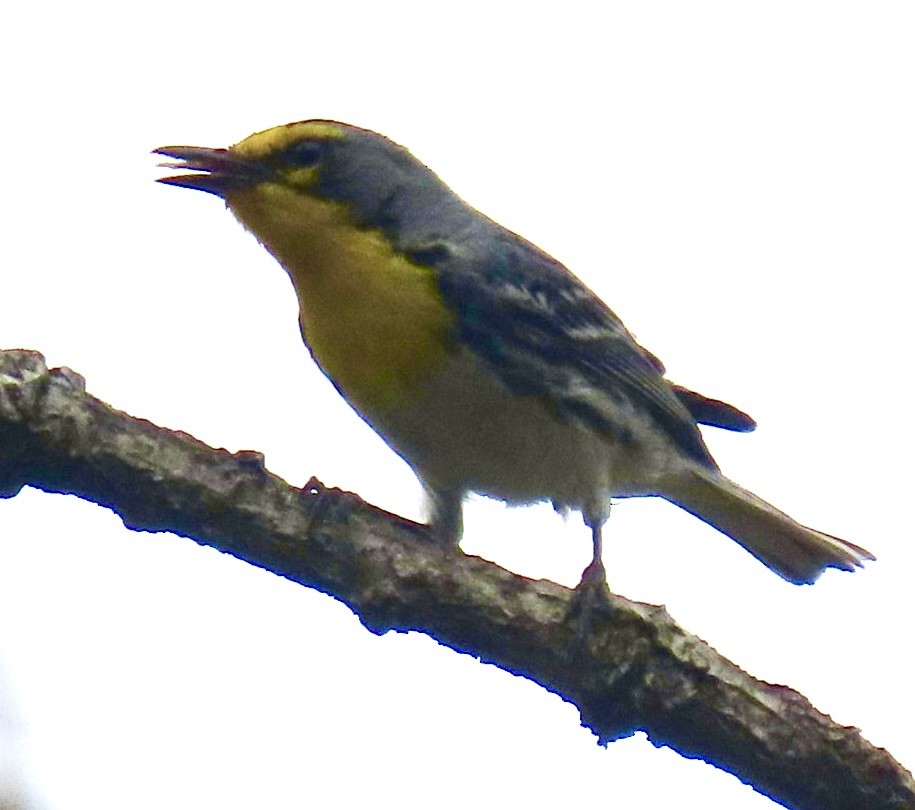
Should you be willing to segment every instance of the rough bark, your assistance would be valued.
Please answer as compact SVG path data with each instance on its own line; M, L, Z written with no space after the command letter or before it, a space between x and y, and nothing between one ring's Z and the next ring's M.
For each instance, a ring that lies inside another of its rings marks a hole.
M132 530L177 533L344 601L372 633L418 630L453 648L539 683L579 708L582 721L603 743L644 730L655 745L666 745L691 758L700 758L730 772L778 802L798 810L915 808L915 780L884 750L873 747L853 728L838 726L793 690L756 680L674 623L664 609L614 596L590 614L585 638L573 591L550 582L529 580L477 558L443 550L429 541L423 527L367 505L355 495L325 488L315 480L299 490L266 470L260 453L214 450L190 436L127 415L86 394L82 377L65 368L48 370L40 353L20 350L0 353L0 496L12 497L25 485L48 491L74 494L113 509Z

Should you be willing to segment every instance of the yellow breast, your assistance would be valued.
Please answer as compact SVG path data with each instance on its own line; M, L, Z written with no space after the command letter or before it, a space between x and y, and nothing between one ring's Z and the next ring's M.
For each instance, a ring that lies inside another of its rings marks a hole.
M441 299L431 270L417 265L394 250L379 231L356 227L343 204L318 199L276 184L264 184L229 194L226 203L242 224L252 231L288 272L298 296L302 333L316 361L352 405L367 417L414 403L429 380L443 367L450 354L447 337L454 320Z

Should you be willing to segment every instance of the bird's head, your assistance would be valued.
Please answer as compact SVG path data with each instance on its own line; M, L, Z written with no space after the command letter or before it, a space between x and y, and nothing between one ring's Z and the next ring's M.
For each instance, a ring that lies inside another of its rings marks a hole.
M207 192L223 198L236 215L256 233L259 214L281 215L281 211L294 209L306 199L344 206L354 224L388 230L399 228L408 200L414 221L424 207L428 212L453 194L428 168L402 147L378 133L330 120L311 120L284 125L253 134L230 148L177 146L161 147L154 152L174 160L161 164L165 168L188 170L187 173L161 178L162 183Z

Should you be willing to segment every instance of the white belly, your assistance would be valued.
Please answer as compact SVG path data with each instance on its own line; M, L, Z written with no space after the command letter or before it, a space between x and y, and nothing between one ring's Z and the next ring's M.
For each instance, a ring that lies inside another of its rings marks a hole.
M425 481L434 486L456 487L517 504L546 500L575 510L617 496L658 495L663 479L690 464L645 413L620 406L616 422L627 427L628 441L556 418L546 397L512 395L493 375L483 372L474 357L466 350L450 360L443 373L430 382L425 396L413 405L374 421L373 426Z

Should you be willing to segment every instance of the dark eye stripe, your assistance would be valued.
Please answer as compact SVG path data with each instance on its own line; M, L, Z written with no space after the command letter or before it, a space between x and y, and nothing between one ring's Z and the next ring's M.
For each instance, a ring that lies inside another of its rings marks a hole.
M322 158L326 152L327 146L326 142L306 140L293 145L286 149L283 155L285 164L297 166L308 167L316 165Z

